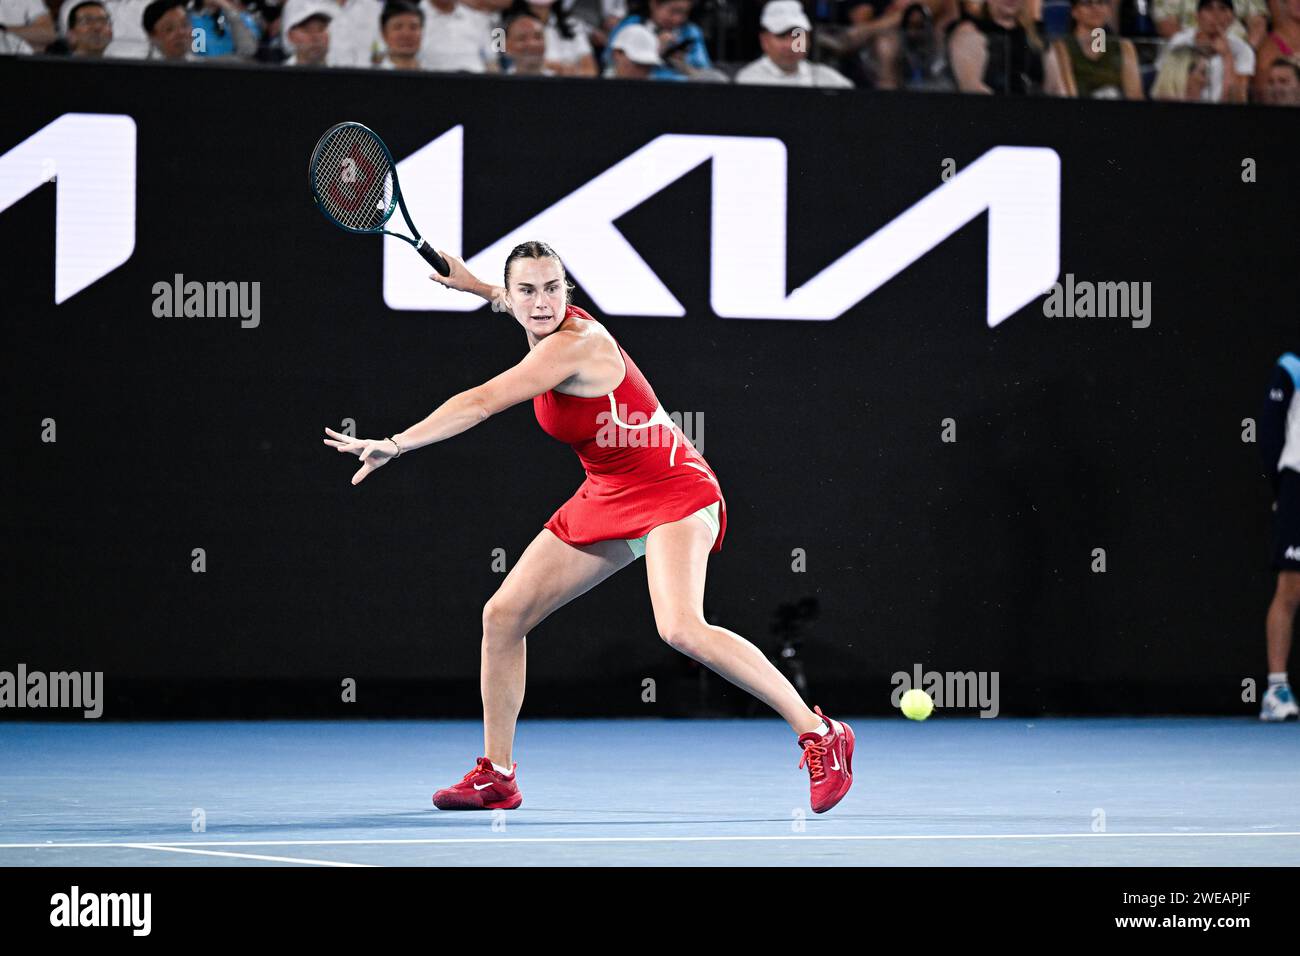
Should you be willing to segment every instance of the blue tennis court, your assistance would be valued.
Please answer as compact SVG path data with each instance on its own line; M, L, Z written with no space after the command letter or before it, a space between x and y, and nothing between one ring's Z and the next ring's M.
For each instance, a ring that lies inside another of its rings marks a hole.
M1300 858L1300 742L1297 725L1263 725L1252 719L935 719L919 724L899 719L851 719L858 736L854 789L825 816L809 812L807 780L792 733L778 720L677 720L521 721L516 754L525 804L512 812L445 813L431 807L431 793L461 777L481 750L481 724L467 721L4 724L0 732L0 866L444 865L655 864L1046 865L1109 866L1288 865Z

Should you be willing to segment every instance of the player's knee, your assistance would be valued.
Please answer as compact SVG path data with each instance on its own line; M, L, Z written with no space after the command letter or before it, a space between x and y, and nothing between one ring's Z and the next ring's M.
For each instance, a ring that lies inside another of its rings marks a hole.
M661 639L676 651L697 658L707 634L707 626L704 621L681 617L676 617L657 622L658 631Z
M482 617L483 639L485 643L494 643L515 640L523 636L521 624L522 620L522 610L507 600L494 596L484 604Z

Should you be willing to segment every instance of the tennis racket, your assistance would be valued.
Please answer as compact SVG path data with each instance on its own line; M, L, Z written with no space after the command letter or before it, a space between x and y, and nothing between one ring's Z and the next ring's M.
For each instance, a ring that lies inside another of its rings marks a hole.
M314 148L309 165L310 188L316 205L331 223L348 232L364 234L387 234L407 241L442 276L450 273L450 266L420 235L405 205L391 153L377 134L358 122L342 122L327 130ZM385 228L398 207L412 235L408 236Z

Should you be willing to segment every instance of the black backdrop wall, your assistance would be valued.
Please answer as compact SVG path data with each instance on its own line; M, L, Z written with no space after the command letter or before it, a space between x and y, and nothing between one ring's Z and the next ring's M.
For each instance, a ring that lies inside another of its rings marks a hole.
M1061 271L1086 280L1151 282L1151 326L1140 330L1124 319L1045 318L1040 299L992 330L984 321L987 216L980 216L833 322L718 318L709 299L710 168L707 163L620 218L617 226L686 307L682 318L603 315L577 290L647 374L666 408L704 416L704 452L722 480L730 518L724 550L711 561L707 614L772 651L778 607L812 597L818 614L798 632L812 699L836 713L886 712L894 671L998 671L1002 713L1152 711L1248 713L1240 683L1264 671L1262 619L1269 593L1269 494L1241 421L1257 414L1272 361L1295 340L1296 123L1267 110L702 87L72 63L0 59L0 89L28 91L6 99L0 154L68 112L132 116L138 134L135 244L128 261L59 305L54 303L56 184L43 185L0 213L4 257L7 614L0 668L104 671L108 717L237 714L476 714L480 607L503 578L492 566L496 547L511 563L583 476L572 452L541 434L526 403L453 440L417 452L352 488L350 464L321 443L322 429L354 418L362 436L390 434L520 359L524 335L505 315L389 310L381 292L381 241L338 233L310 206L305 165L316 136L344 117L368 121L401 159L456 124L464 124L464 250L472 255L663 132L778 137L788 149L789 277L794 287L939 185L944 158L964 167L996 145L1048 146L1061 156ZM657 639L640 561L555 615L531 635L526 714L647 713L641 681L658 681L656 713L747 712L746 697L706 678ZM180 273L189 280L260 282L260 320L155 317L153 286ZM340 704L339 682L358 680L357 703ZM943 419L956 420L957 442L941 442ZM57 443L41 441L44 420L57 423ZM191 571L194 548L206 551L206 572ZM1106 572L1093 572L1094 548L1106 549Z

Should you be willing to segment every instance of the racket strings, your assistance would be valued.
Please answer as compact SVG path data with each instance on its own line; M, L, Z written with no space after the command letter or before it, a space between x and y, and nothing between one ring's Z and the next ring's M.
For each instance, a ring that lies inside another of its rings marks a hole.
M393 212L393 171L382 144L365 130L358 127L345 127L333 135L324 146L314 171L314 189L319 201L329 215L348 228L362 230L379 229Z

